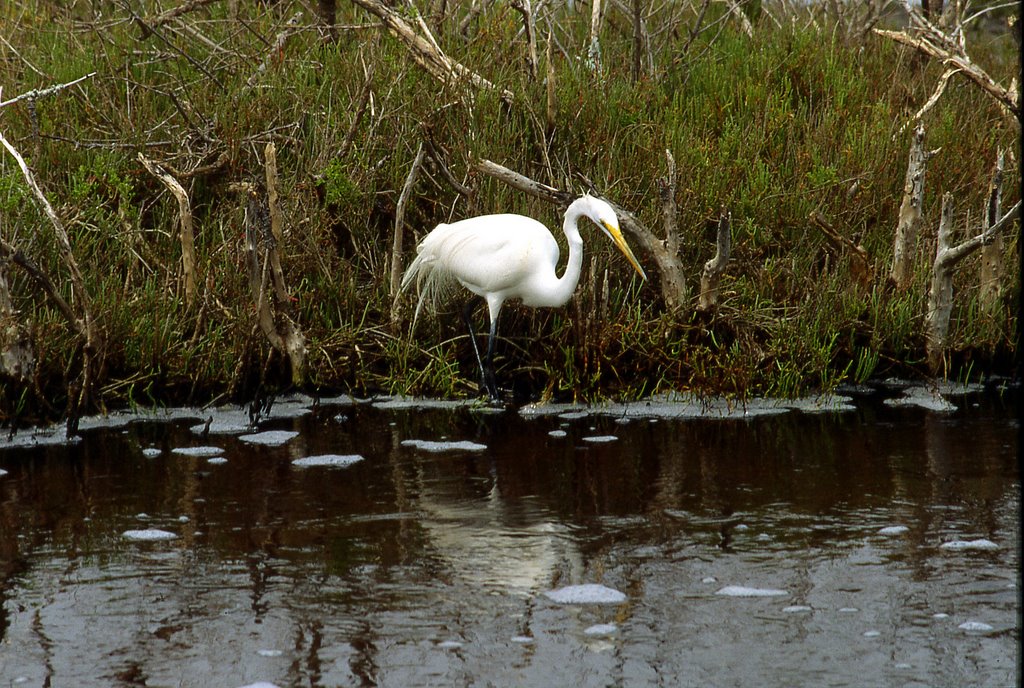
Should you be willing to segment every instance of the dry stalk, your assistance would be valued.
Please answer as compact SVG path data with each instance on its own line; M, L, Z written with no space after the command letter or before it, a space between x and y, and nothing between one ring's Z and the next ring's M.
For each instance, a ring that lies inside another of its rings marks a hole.
M404 184L397 203L395 214L390 281L390 288L393 300L392 313L392 321L398 323L398 311L397 304L400 293L400 287L402 274L403 240L405 225L405 212L407 203L419 173L425 154L424 144L420 143L417 152Z
M282 52L285 44L290 36L294 34L298 29L298 23L302 16L302 11L298 11L287 21L285 26L278 34L270 49L260 64L247 81L245 87L249 89L253 88L258 82L261 77L267 70L272 62L280 58Z
M720 212L717 235L716 252L713 258L705 263L702 274L698 310L705 312L710 311L717 307L718 302L720 278L724 272L731 253L731 213L724 208Z
M196 259L194 245L193 217L187 192L176 179L158 165L148 159L140 152L137 157L147 170L160 181L176 198L179 208L179 234L182 251L182 263L185 297L187 305L191 306L194 302L197 290L196 269Z

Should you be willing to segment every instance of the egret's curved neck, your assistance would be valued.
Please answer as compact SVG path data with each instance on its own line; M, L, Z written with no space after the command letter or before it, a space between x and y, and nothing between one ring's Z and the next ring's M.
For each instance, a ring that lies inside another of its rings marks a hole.
M580 276L583 258L583 243L578 226L578 221L584 214L577 201L570 205L566 212L563 224L563 229L568 245L568 257L566 266L561 276L557 280L556 287L551 296L553 302L560 306L568 302L575 290Z

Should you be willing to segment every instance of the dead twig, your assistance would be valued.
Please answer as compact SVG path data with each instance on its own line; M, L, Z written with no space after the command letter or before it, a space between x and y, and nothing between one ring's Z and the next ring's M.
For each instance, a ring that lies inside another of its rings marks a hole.
M405 225L405 211L408 200L417 178L425 155L425 146L421 143L405 181L396 206L394 227L390 281L390 288L393 300L392 315L393 322L397 322L397 304L400 293L400 289L402 274L403 240Z
M69 82L51 86L41 89L34 89L6 101L0 102L0 108L11 105L23 100L34 100L51 95L65 89L78 84L98 74L95 71Z
M165 170L155 163L149 160L141 152L136 156L150 174L157 178L176 198L179 209L179 237L182 249L182 271L186 304L190 307L194 302L197 291L196 266L196 258L194 246L194 239L193 218L188 194L179 182Z
M731 251L731 213L724 208L720 211L717 234L716 252L713 258L705 263L702 274L698 310L705 312L710 311L717 307L718 301L720 279L725 270Z

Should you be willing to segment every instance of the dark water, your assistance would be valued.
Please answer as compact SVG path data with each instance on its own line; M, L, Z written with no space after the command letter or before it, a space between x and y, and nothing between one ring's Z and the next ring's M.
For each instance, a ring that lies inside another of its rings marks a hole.
M145 422L88 430L74 447L0 448L0 501L0 686L242 686L263 681L290 686L1013 686L1018 678L1020 519L1016 404L988 396L958 400L953 413L891 408L863 399L852 412L708 420L631 419L573 413L533 417L458 409L319 408L300 417L269 419L259 428L298 430L298 436L279 447L247 444L234 435L196 436L192 421ZM595 582L626 594L621 603L563 605L544 595L553 588ZM470 441L487 446L481 451L433 453L400 444L408 439ZM359 454L365 459L346 468L297 468L291 460L318 454ZM226 464L172 453L171 449L199 445L221 446ZM147 527L170 531L176 539L158 542L129 541L122 533ZM786 594L754 598L717 594L729 585ZM974 549L943 549L943 543L979 540ZM163 450L148 459L143 448Z

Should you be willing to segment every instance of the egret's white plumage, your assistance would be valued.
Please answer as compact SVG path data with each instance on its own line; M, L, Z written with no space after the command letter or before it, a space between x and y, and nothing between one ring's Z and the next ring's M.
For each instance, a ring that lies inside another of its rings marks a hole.
M530 307L556 307L564 305L571 297L579 280L583 256L583 242L577 225L580 217L589 217L614 243L645 280L645 274L622 236L614 210L604 201L588 195L575 200L566 211L563 227L569 250L567 264L560 278L555 272L560 253L556 240L542 223L522 215L500 214L474 217L436 227L419 244L416 257L407 270L402 281L403 291L416 282L419 296L414 323L424 304L435 301L448 286L456 282L487 302L490 319L490 333L487 362L490 367L498 317L504 301L517 298ZM496 398L492 369L486 370L471 332L471 338L488 392ZM465 315L472 331L468 309Z

